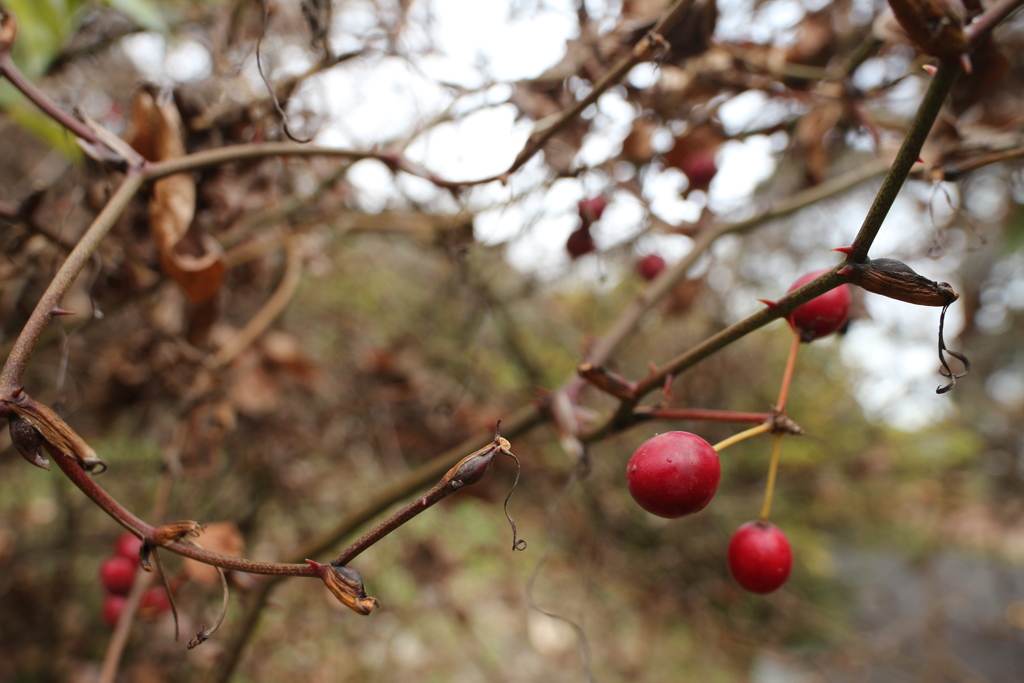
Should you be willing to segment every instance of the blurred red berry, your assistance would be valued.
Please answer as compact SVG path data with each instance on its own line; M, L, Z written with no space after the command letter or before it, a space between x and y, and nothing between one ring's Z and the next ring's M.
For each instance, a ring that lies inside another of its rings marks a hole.
M666 262L662 257L656 254L650 254L640 259L637 263L637 268L638 272L642 278L648 281L654 280L666 267Z
M108 593L119 595L123 595L128 593L134 581L137 563L120 556L114 556L104 561L100 567L100 581Z
M707 191L718 170L715 158L715 151L710 149L695 152L684 159L679 167L689 180L689 190L698 190Z
M799 333L802 341L809 342L837 331L846 321L850 309L851 297L849 285L843 284L802 305L793 311L787 318L794 330ZM793 291L818 277L828 270L823 269L803 275L786 292Z
M571 233L566 242L566 248L570 256L574 260L588 253L595 251L596 247L593 239L588 228L582 227Z
M126 604L126 598L120 595L109 594L105 596L102 607L102 617L105 623L111 628L115 627Z
M142 545L142 540L130 533L127 532L120 535L117 540L115 547L115 554L130 560L138 564L139 558L139 552Z
M598 195L598 196L586 199L583 199L578 202L578 213L585 228L589 228L591 224L600 219L608 203L604 196Z
M170 609L170 602L165 589L161 586L156 586L146 590L141 599L139 608L141 613L147 617L154 617L167 611Z

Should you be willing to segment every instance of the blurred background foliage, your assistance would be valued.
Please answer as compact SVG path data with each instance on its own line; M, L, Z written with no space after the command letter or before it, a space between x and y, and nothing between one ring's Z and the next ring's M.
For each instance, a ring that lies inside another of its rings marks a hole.
M237 523L249 558L282 558L406 472L560 386L594 342L645 289L634 262L647 252L677 261L710 222L748 217L758 207L892 152L920 95L925 58L886 27L883 5L845 0L828 4L768 1L719 3L717 31L682 37L646 82L640 70L563 133L507 188L494 184L454 194L389 172L378 161L278 160L238 163L196 174L200 197L193 228L223 243L230 266L212 322L199 320L178 287L161 273L142 198L137 198L65 301L77 315L53 324L25 376L32 394L60 411L111 466L99 482L129 508L146 518L167 485L167 518ZM773 518L794 543L795 567L788 585L768 597L746 595L729 578L723 557L730 534L759 512L771 440L755 438L723 451L723 480L713 504L696 516L668 522L633 505L624 485L624 464L640 442L667 428L694 431L714 444L739 428L717 423L646 424L590 445L585 468L569 459L549 425L512 441L523 471L510 509L530 549L515 554L501 504L515 476L510 462L396 532L354 563L385 608L365 618L344 611L319 584L293 579L274 592L234 674L235 680L460 681L637 681L1006 681L1024 678L1024 453L1020 423L1024 403L1022 169L1014 160L944 179L943 169L1021 145L1022 22L1013 18L996 35L997 52L975 66L982 91L963 92L937 126L920 172L901 196L871 255L899 257L963 294L950 316L975 370L950 394L934 398L936 314L860 294L849 331L802 348L788 410L808 434L785 440ZM433 33L450 2L342 2L275 3L263 51L293 126L352 148L388 142L414 156L433 132L501 107L523 120L472 141L502 169L526 125L572 103L663 7L660 3L509 4L510 25L557 16L574 23L561 63L507 84L484 64L473 86L425 71L446 106L418 110L418 85L383 79L395 61L422 68L445 49ZM134 93L157 72L182 113L189 150L283 138L281 123L253 66L263 9L256 2L8 2L20 25L15 61L56 100L123 134ZM0 495L0 681L95 681L108 639L97 572L121 530L59 474L26 467L3 433ZM801 273L836 262L827 250L850 240L877 186L876 180L715 245L617 353L611 367L634 379L776 297ZM67 136L4 84L0 322L7 350L66 251L109 196L113 174L80 157ZM728 347L675 380L671 406L766 411L774 402L791 338L780 321ZM123 681L220 680L253 582L236 576L227 622L209 643L187 652L166 615L136 623L120 672ZM413 104L404 132L375 140L337 113L326 76L338 70L405 94ZM228 366L211 372L202 361L248 321L274 291L286 267L285 244L301 252L302 282L284 315ZM607 216L594 226L597 252L570 260L563 241L579 224L575 202L601 193L610 200ZM183 634L212 621L220 589L187 580L177 594ZM704 190L687 177L687 159L711 149L722 169ZM443 175L461 178L458 154L437 140L422 160ZM752 180L740 150L761 149L770 172ZM606 412L613 402L588 389L582 406ZM752 93L756 101L737 122L727 106Z

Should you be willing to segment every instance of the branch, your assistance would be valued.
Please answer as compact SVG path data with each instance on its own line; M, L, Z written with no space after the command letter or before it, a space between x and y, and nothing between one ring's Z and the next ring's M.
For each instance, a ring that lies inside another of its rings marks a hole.
M1000 23L1024 4L1024 0L1000 0L975 19L969 26L965 27L964 31L969 47L974 47L986 37Z
M663 272L623 313L608 332L593 346L586 360L597 367L606 363L621 343L634 331L639 320L674 288L699 258L721 237L728 234L748 231L770 220L787 216L827 198L840 194L886 171L889 166L884 160L870 160L861 166L835 178L776 202L751 218L733 222L722 222L707 228L698 234L692 249L683 259Z
M867 253L895 199L906 180L911 168L918 158L924 142L960 69L958 64L943 61L939 66L908 130L903 143L854 241L848 257L849 262L861 263L867 259Z
M553 137L575 119L613 85L617 83L637 64L650 59L667 43L663 34L673 29L695 0L677 0L650 32L636 44L630 54L624 57L602 78L597 82L586 96L570 108L557 115L556 119L548 124L541 120L510 167L505 172L489 180L505 180L528 161Z
M402 499L408 497L444 473L462 454L485 446L494 437L490 432L475 435L423 464L386 488L377 492L368 500L345 516L333 527L307 543L286 557L288 562L298 562L307 557L322 555L342 540ZM229 681L241 658L243 649L254 632L270 594L284 577L270 576L250 595L240 630L226 647L222 665L215 680L221 683ZM545 413L533 405L518 410L511 418L502 421L502 431L507 438L513 439L546 422Z
M292 237L287 244L285 269L280 284L263 306L242 329L212 356L208 357L206 364L208 369L215 370L230 363L262 334L283 311L298 289L302 268L302 257L296 236Z
M42 296L15 342L0 374L0 397L7 397L21 386L23 373L42 332L59 307L61 301L85 265L89 262L100 243L112 228L123 211L143 183L143 176L138 172L131 170L100 213L94 220L62 265ZM7 415L7 408L0 404L0 416Z

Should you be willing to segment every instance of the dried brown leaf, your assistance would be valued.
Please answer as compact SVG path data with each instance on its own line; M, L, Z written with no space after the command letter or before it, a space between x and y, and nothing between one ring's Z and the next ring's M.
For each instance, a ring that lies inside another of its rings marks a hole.
M160 253L161 265L182 289L193 303L200 303L210 300L219 291L226 268L222 248L212 237L190 231L196 208L196 186L190 174L176 174L155 182L149 207L151 229ZM156 96L148 90L140 90L133 103L127 137L130 144L149 161L163 161L183 156L185 151L182 122L176 106L170 97Z

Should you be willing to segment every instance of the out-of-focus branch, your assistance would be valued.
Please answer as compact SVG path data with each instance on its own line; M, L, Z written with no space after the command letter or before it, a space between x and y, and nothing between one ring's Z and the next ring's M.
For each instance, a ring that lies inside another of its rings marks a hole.
M129 172L101 212L94 220L62 265L40 299L14 344L0 374L0 397L7 397L20 387L25 368L39 338L47 324L57 310L61 301L82 269L90 260L99 244L112 228L123 211L143 183L143 176L134 170ZM0 403L0 416L5 416L7 408Z
M906 180L912 167L919 157L922 146L930 131L955 78L960 72L959 64L951 62L941 62L908 130L904 140L854 241L848 257L849 262L861 263L866 259L868 251L899 192Z
M700 257L721 237L728 234L744 232L771 220L784 217L825 199L842 193L886 171L890 166L881 159L870 161L842 175L772 204L753 217L739 221L718 223L700 231L690 252L676 264L666 270L646 288L615 322L612 327L591 349L586 360L598 366L607 362L618 347L636 328L638 321L673 289Z
M964 32L970 47L974 47L1000 23L1024 4L1024 0L999 0L973 21L969 26L965 27Z
M208 358L207 367L212 370L225 366L233 360L262 334L283 311L297 291L302 270L302 257L297 238L293 236L287 244L285 269L280 283L275 291L263 306L236 335L232 338L212 356Z
M510 167L504 172L488 180L500 180L504 182L536 154L554 136L566 127L613 85L617 83L636 65L655 56L663 47L666 42L664 34L673 29L695 0L677 0L650 32L637 43L631 52L614 65L612 69L598 81L587 95L568 109L554 116L553 120L540 122Z

